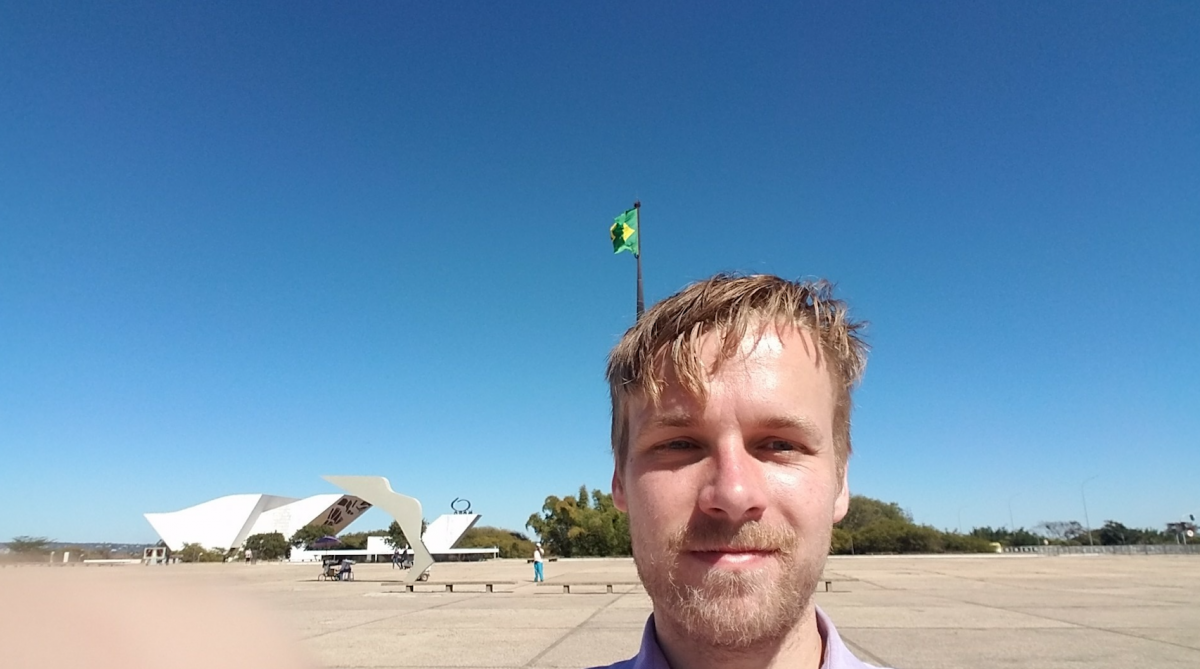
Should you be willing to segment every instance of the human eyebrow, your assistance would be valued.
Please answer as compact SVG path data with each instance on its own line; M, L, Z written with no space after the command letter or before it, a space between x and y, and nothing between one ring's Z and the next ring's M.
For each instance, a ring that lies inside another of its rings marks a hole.
M687 428L694 427L697 423L694 417L689 413L682 411L671 411L657 416L650 420L647 427L651 429L676 428Z

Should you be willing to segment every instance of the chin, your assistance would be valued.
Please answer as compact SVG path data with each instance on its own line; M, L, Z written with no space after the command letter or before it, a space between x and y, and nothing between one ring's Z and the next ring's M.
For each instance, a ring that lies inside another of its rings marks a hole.
M710 590L692 590L679 599L669 615L690 639L697 643L720 648L744 648L780 642L791 633L802 616L807 602L788 597L766 586L743 592L714 592Z
M680 554L668 576L656 572L657 578L643 579L654 603L656 616L670 619L673 625L696 643L719 648L737 649L778 642L791 633L804 618L814 592L820 565L801 565L787 559L768 559L756 564L713 565Z

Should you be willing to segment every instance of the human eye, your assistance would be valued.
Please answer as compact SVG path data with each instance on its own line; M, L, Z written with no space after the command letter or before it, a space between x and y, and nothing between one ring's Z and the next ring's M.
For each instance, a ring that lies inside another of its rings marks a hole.
M765 449L772 452L788 452L801 450L801 447L793 443L793 442L781 439L773 439L767 441L764 445Z
M671 451L682 451L691 450L697 448L697 445L693 442L683 439L674 439L662 443L659 447L660 450Z

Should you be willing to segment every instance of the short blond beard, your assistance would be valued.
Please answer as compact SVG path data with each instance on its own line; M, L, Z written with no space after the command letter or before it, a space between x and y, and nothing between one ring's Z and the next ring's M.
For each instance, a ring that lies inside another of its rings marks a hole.
M670 618L691 641L719 649L738 650L775 642L783 638L803 620L824 567L824 559L805 564L798 534L788 527L771 527L752 520L733 529L714 519L683 527L668 536L662 552L634 550L638 573L655 606L655 615ZM779 550L783 578L777 583L768 583L757 573L736 573L715 569L709 572L700 587L678 583L678 557L689 547L714 545L751 550ZM734 598L764 601L762 609L754 616L731 603Z

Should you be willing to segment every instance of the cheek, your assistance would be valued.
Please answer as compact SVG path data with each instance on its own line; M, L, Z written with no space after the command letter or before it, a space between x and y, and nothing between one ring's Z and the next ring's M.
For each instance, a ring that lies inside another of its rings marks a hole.
M636 510L644 514L653 516L662 512L666 508L683 501L686 496L677 476L660 472L651 472L637 477L626 490L627 503Z
M838 487L829 477L806 471L786 471L767 478L772 500L779 509L790 518L792 523L798 526L832 525L839 495Z
M687 523L696 505L696 491L688 477L678 472L647 472L640 475L627 477L625 491L625 499L631 521L652 531L664 531L673 526Z

